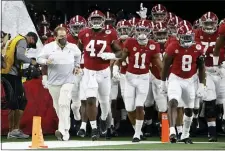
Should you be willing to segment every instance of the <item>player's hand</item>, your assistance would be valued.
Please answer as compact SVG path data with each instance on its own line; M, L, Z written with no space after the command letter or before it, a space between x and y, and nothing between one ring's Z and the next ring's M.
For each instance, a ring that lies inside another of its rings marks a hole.
M53 64L54 59L53 58L49 58L48 60L47 58L46 65Z
M140 17L142 19L146 19L147 17L147 8L143 7L143 3L141 3L140 6L140 10L136 12Z
M42 84L45 89L48 89L47 79L47 75L43 75L42 78Z
M73 74L76 75L81 75L82 77L83 73L83 70L79 67L75 67L73 71Z
M106 53L101 53L100 56L103 60L111 60L116 58L115 54L114 53L110 53L104 52Z
M113 68L113 80L115 81L119 81L120 80L120 76L119 67L116 65L114 65Z
M161 81L160 88L161 95L162 94L166 96L167 96L167 86L166 81Z
M198 87L197 94L198 97L200 98L204 98L207 94L207 87L202 83L200 83Z

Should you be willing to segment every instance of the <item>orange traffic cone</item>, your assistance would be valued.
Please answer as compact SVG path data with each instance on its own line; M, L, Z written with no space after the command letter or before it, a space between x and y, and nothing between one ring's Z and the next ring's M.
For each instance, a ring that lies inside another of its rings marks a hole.
M34 116L33 119L32 134L32 146L28 146L31 148L47 148L49 147L44 145L44 140L42 131L41 122L41 117L39 116Z
M162 131L161 136L161 141L162 143L166 143L169 142L169 125L167 113L162 113L162 126L161 133Z

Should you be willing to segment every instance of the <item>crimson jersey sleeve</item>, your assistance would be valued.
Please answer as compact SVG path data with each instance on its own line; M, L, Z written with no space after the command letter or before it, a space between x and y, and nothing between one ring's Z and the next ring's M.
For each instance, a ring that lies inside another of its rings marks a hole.
M172 56L172 57L175 56L175 48L176 50L175 46L176 48L176 44L177 43L173 42L171 43L167 46L165 51L167 55Z
M222 23L219 28L219 35L225 36L225 23Z
M118 35L115 29L111 29L111 40L112 42L118 39Z
M150 47L151 50L151 45L154 47L155 44L154 54L153 52L154 55L160 53L160 48L161 50L160 45L160 44L153 41L149 42L151 43L149 47Z

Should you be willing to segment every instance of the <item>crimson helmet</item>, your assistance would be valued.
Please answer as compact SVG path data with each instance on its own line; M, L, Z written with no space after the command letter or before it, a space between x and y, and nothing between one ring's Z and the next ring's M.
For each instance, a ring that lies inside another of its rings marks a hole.
M146 45L148 42L148 37L150 33L151 29L151 27L148 21L144 20L143 20L138 23L137 24L135 28L135 36L137 40L140 45Z
M101 12L102 11L96 10L94 11L89 15L88 20L88 24L91 28L96 29L100 29L104 28L105 24L105 15Z
M121 21L119 21L116 26L117 32L120 38L120 39L124 39L128 38L131 34L132 28L132 26L129 21L123 20Z
M154 6L151 11L152 16L152 20L155 22L161 22L165 20L166 20L167 16L167 11L166 7L160 4L158 4Z
M195 42L194 38L195 38L194 32L192 28L192 26L187 25L183 25L179 27L177 33L177 37L179 41L181 46L186 48L192 46Z
M71 18L69 23L68 26L69 26L69 30L72 35L77 37L80 30L84 28L85 26L86 28L87 23L84 17L80 16L81 15L77 15Z
M180 21L181 23L182 19L180 17L176 16L172 17L168 22L167 27L169 31L169 34L175 36L177 35L177 28Z
M159 22L154 24L153 35L155 40L160 43L165 43L167 41L168 35L168 30L166 24L162 22Z
M208 34L212 34L216 32L218 24L218 18L216 14L212 12L208 12L204 14L201 18L202 31L203 31Z

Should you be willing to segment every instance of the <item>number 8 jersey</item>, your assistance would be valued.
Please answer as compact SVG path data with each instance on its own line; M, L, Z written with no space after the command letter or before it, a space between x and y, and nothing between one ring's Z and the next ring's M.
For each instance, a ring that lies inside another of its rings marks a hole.
M154 40L149 40L148 44L146 46L142 46L138 44L137 40L133 38L128 38L125 42L124 47L128 49L128 62L129 62L128 66L127 71L134 74L145 74L149 72L149 67L152 58L155 54L160 53L160 48L159 44L153 41Z
M173 57L173 62L171 68L171 72L181 78L186 79L191 78L193 75L197 73L197 60L202 54L203 56L203 46L199 43L197 43L193 45L188 48L181 47L178 41L173 41L175 42L170 43L168 47L166 49L166 54Z
M112 52L111 45L113 42L113 41L118 39L117 33L115 29L103 29L103 30L99 32L95 32L91 29L90 28L86 28L79 32L78 37L83 46L84 56L84 67L90 70L99 71L99 70L103 70L109 67L110 63L110 60L103 60L100 56L101 53L106 52Z

